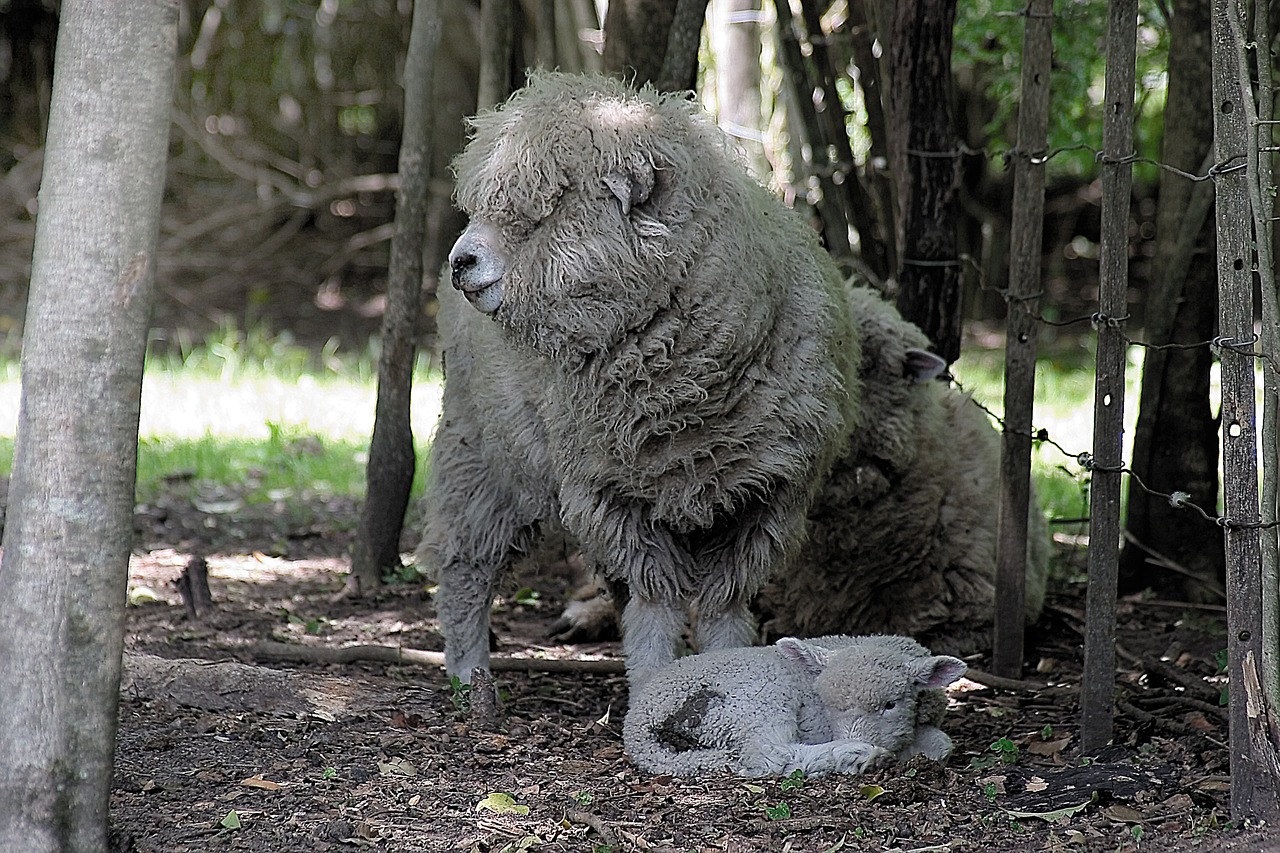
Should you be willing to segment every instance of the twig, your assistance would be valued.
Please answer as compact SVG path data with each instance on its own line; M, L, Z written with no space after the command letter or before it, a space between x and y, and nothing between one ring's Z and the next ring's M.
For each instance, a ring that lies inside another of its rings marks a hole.
M1161 717L1143 710L1124 700L1116 700L1116 707L1124 714L1142 723L1158 726L1178 735L1200 734L1197 730L1188 725Z
M970 668L965 673L965 678L988 687L1019 692L1028 692L1046 689L1046 684L1025 680L998 676L978 669Z
M596 832L604 846L617 850L622 849L616 836L598 815L568 806L565 810L565 819L573 823L585 825Z

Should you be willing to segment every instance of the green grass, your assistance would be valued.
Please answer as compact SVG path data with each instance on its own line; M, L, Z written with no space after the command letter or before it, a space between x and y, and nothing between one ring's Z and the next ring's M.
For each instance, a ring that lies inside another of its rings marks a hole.
M1046 429L1052 442L1035 442L1032 455L1033 483L1050 519L1080 518L1088 514L1087 489L1088 475L1076 460L1079 453L1092 451L1094 380L1093 353L1081 346L1042 355L1037 363L1033 430ZM1003 386L1004 352L998 349L972 348L964 352L952 371L961 385L989 410L999 416L1003 410ZM1129 442L1138 402L1138 385L1141 374L1141 349L1131 348L1126 366L1125 423L1125 459L1129 458Z
M363 496L368 446L376 403L376 348L349 355L330 345L316 355L287 336L225 328L202 342L169 341L149 352L144 374L139 433L137 497L148 502L177 482L193 482L197 492L226 488L248 503L306 495ZM420 472L439 407L440 378L423 356L416 369L413 409ZM0 475L11 471L21 381L16 362L0 363ZM421 490L421 476L415 479L414 498Z
M138 468L138 499L147 502L176 481L193 481L198 489L229 488L248 503L312 494L361 497L376 398L376 347L357 353L342 353L331 345L316 353L296 344L288 335L272 335L260 330L242 332L228 327L200 342L184 339L155 342L144 373ZM1051 438L1071 454L1040 442L1033 453L1033 475L1041 500L1051 518L1078 518L1087 514L1086 482L1074 455L1092 449L1093 353L1078 345L1044 356L1038 365L1034 427L1047 429ZM967 349L954 370L959 380L985 407L998 415L1002 409L1003 351L976 347ZM416 371L413 421L418 434L419 472L439 407L440 378L423 356ZM0 363L0 474L11 470L19 390L18 366L12 361ZM1133 351L1128 367L1127 424L1132 424L1141 351ZM415 499L423 478L415 478Z

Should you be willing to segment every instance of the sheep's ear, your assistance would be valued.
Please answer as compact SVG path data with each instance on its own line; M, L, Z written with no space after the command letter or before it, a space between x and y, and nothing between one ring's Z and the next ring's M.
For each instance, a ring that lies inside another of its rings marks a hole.
M967 664L958 658L947 656L938 656L922 659L921 671L917 675L916 679L919 690L944 688L962 676L967 670Z
M786 637L777 641L776 645L783 657L799 664L811 675L816 676L825 670L831 655L831 651L796 638Z
M917 348L909 348L905 351L904 368L904 375L913 381L922 382L936 378L947 369L947 361L936 354Z
M624 215L628 215L633 207L647 201L653 189L655 181L652 165L645 165L633 170L616 170L606 173L602 179L605 185L618 200Z

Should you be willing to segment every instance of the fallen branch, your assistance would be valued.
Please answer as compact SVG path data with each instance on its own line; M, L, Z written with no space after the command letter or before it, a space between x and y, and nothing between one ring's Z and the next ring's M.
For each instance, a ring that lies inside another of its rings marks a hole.
M361 645L340 647L310 646L268 641L249 648L249 653L261 659L330 664L347 664L360 661L366 661L429 667L445 667L445 658L442 652L376 645ZM625 672L624 661L616 659L559 659L525 658L494 654L490 661L490 670L496 672L559 673L569 672L609 674L621 674Z
M565 809L565 819L570 822L584 825L595 831L602 843L601 846L616 850L622 849L616 836L600 817L592 813L579 809L570 807Z
M345 678L277 670L229 661L215 662L191 659L167 659L145 654L125 653L120 693L135 699L158 700L208 711L248 711L289 716L302 715L328 720L398 704L398 699L369 685Z
M1025 680L1002 677L973 668L969 668L964 674L965 678L982 685L1003 690L1032 692L1046 689L1047 684Z

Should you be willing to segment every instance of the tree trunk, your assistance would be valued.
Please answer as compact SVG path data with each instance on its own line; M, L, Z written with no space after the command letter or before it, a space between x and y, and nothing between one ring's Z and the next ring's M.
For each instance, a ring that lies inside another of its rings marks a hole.
M63 0L22 363L22 399L0 570L0 714L8 734L0 740L0 850L104 851L120 680L128 557L133 537L132 520L141 383L168 139L177 39L178 3L158 0Z
M1217 423L1209 401L1209 382L1213 356L1206 346L1146 350L1131 467L1149 487L1164 493L1187 491L1198 505L1212 509L1217 506L1218 484ZM1195 183L1165 170L1160 178L1154 270L1148 296L1144 340L1157 345L1197 343L1213 338L1217 315L1215 243L1211 217L1212 182ZM1130 488L1126 526L1131 536L1122 556L1122 583L1126 591L1152 587L1169 596L1195 601L1222 600L1224 563L1222 538L1167 502L1139 488ZM1208 0L1174 0L1171 24L1162 162L1192 174L1203 172L1213 137ZM1187 571L1174 573L1165 568L1172 562Z
M697 85L698 56L702 30L705 20L708 0L679 0L669 33L661 70L655 85L662 91L678 92L695 90Z
M754 176L762 182L767 180L770 171L763 144L761 101L761 39L758 18L761 8L761 0L718 0L713 8L715 19L712 37L716 58L716 97L719 125L724 132L734 138Z
M679 91L694 90L697 80L697 56L708 0L614 0L609 3L604 24L604 66L606 73L624 77L638 87L648 83L663 91Z
M396 225L389 266L387 307L383 319L376 413L366 472L366 498L353 548L352 565L346 592L356 596L377 589L384 569L399 566L399 541L416 467L410 409L418 320L421 310L434 115L429 106L433 86L436 50L441 32L439 0L416 0L405 68L404 134L400 154Z
M1258 154L1250 124L1256 120L1246 42L1241 21L1242 5L1238 0L1213 0L1211 13L1212 83L1214 110L1214 160L1220 163L1244 161L1252 168L1221 174L1215 182L1220 335L1228 342L1221 348L1222 440L1225 516L1229 523L1224 524L1227 603L1228 690L1231 814L1234 821L1276 823L1280 818L1280 754L1277 750L1277 709L1270 705L1271 688L1262 686L1276 677L1262 669L1262 661L1275 658L1273 652L1262 649L1264 640L1274 639L1274 631L1263 626L1262 553L1260 540L1253 323L1254 315L1252 245L1253 205L1260 200L1248 183L1257 179Z
M1031 439L1041 281L1045 162L1035 154L1046 151L1052 58L1052 0L1034 0L1028 3L1024 27L1018 116L1012 220L1009 302L1006 341L1004 411L1005 421L1002 442L992 666L997 676L1021 678L1024 649L1028 522L1030 505Z
M953 122L950 62L956 0L921 0L896 5L889 42L890 68L890 147L898 199L897 245L901 248L897 264L899 287L897 304L904 317L920 326L929 337L937 353L950 362L959 357L961 334L961 277L956 245L956 197L959 157Z
M1096 463L1092 468L1084 668L1081 693L1081 749L1094 755L1111 740L1114 731L1116 615L1120 522L1125 345L1120 319L1127 315L1129 224L1132 195L1132 166L1127 160L1133 151L1133 133L1137 0L1110 0L1108 18L1102 164L1101 169L1102 199L1100 247L1099 315L1094 397L1093 450Z
M633 80L636 86L657 81L661 73L678 4L667 0L613 0L609 3L604 23L604 68L607 73Z
M477 109L485 109L505 101L512 89L512 79L513 15L512 0L481 0L480 66Z

